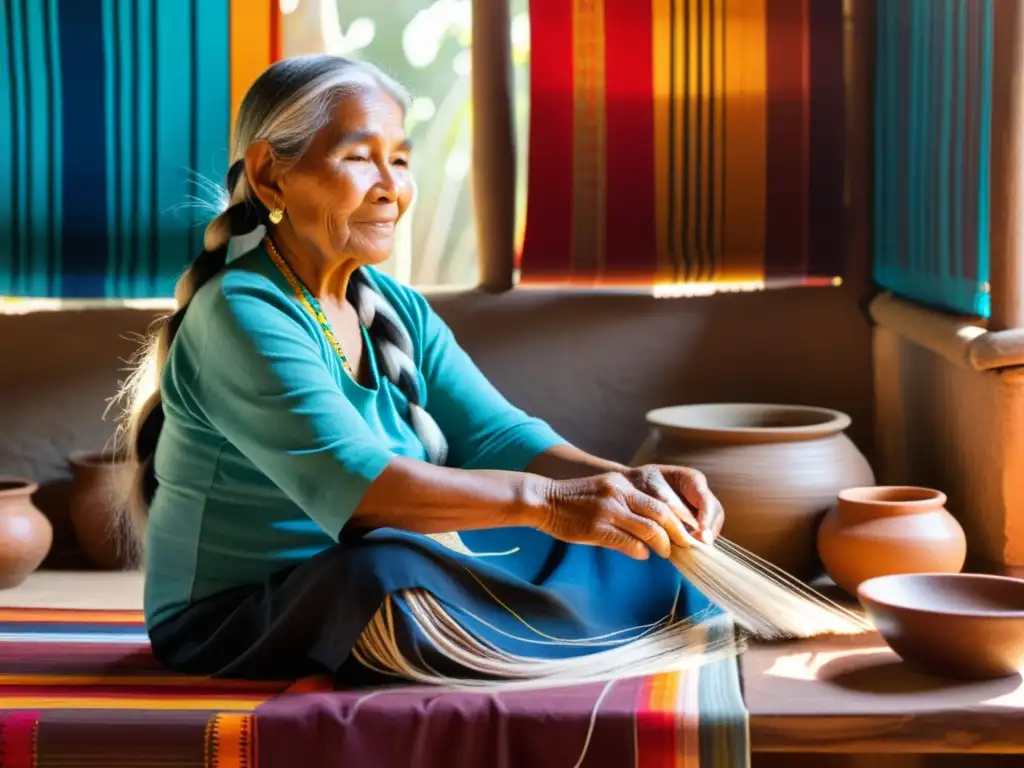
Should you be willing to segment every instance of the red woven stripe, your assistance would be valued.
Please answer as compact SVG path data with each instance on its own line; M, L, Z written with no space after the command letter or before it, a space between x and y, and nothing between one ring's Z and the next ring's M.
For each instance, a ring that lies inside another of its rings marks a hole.
M636 707L636 733L637 755L636 765L640 768L675 768L676 744L676 716L674 712L652 710L652 691L659 676L650 676L645 678L638 693Z
M146 640L126 642L99 642L95 643L79 642L8 642L0 643L0 663L10 660L54 659L58 656L69 658L109 659L131 659L133 663L144 664L151 666L156 663L152 655L151 647Z
M275 0L270 1L270 60L272 63L278 61L282 58L281 17L280 4Z
M532 0L530 4L531 54L531 104L528 169L528 202L522 271L523 282L535 277L553 274L566 275L571 267L572 248L573 180L573 68L572 3L568 0Z
M652 3L633 0L605 0L606 149L606 222L605 271L608 275L650 279L657 267L655 201Z
M154 659L148 647L81 644L6 644L0 645L0 673L5 675L60 674L72 675L89 674L118 674L173 675Z
M807 0L766 0L767 47L767 177L765 267L766 276L802 274L807 260L806 241L808 210L809 165L808 160L808 100L806 76L808 49L807 31L808 17Z
M0 765L4 768L36 768L36 732L42 713L38 711L14 711L0 714Z

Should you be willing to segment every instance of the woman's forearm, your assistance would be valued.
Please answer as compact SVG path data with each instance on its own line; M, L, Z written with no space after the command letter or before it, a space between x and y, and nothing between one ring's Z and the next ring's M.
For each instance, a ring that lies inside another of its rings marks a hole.
M514 526L533 526L544 515L551 488L550 480L569 480L625 470L626 466L593 456L571 445L559 445L537 456L523 472L488 470L466 470L442 467L402 457L393 458L384 471L370 486L353 515L350 525L360 528L390 527L425 534Z
M628 468L624 465L594 456L568 443L554 447L538 455L527 467L528 472L545 477L558 480L581 478L611 472L622 472Z
M354 513L350 524L360 528L391 527L423 534L428 534L512 526L533 526L543 513L549 481L537 473L501 471L467 470L440 467L424 462L396 456L369 488Z

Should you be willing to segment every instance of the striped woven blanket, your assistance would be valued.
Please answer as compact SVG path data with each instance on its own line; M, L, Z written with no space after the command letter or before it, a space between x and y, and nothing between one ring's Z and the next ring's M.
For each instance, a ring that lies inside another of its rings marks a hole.
M446 768L507 765L541 768L691 768L748 766L749 736L735 659L713 662L694 671L541 691L484 693L405 687L360 691L335 691L329 679L318 677L269 683L188 677L165 671L152 657L140 612L0 609L0 768L34 768L48 766L271 768L346 764L379 768L442 765Z

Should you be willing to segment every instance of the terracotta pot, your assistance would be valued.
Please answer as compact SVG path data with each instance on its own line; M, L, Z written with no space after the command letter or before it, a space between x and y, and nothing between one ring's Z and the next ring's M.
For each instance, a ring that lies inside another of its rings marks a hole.
M966 539L962 527L945 508L946 496L938 491L922 488L893 486L846 489L838 494L838 502L824 519L818 533L818 550L827 571L838 585L851 594L856 594L858 586L869 578L900 574L929 573L960 573L966 559Z
M874 475L865 458L843 432L851 422L847 415L830 409L785 405L751 404L707 404L663 408L648 413L649 436L634 458L634 464L658 463L691 467L702 471L726 512L723 536L800 578L810 578L821 573L815 543L818 524L843 487L874 484Z
M70 502L70 518L80 545L93 564L99 568L109 570L124 570L132 565L131 549L119 524L120 510L118 499L118 491L128 469L126 464L110 453L96 453L80 452L71 455L72 483Z
M39 488L34 482L20 478L0 477L0 588L5 589L17 586L41 565L51 547L53 534L51 522L33 503L32 496Z
M858 597L873 623L894 652L910 666L937 677L967 679L1018 678L1024 665L1024 580L977 574L898 574L866 580L858 589Z

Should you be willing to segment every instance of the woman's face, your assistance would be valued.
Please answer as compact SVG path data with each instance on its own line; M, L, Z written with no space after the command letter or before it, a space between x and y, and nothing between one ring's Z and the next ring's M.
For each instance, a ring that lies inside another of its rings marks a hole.
M404 116L401 106L379 87L367 85L341 101L335 109L331 122L317 133L307 151L299 161L281 174L277 183L286 218L277 226L293 230L287 233L307 246L312 245L325 256L354 259L362 264L376 264L388 258L394 245L396 224L413 199L415 188L409 168L410 148L404 129Z

